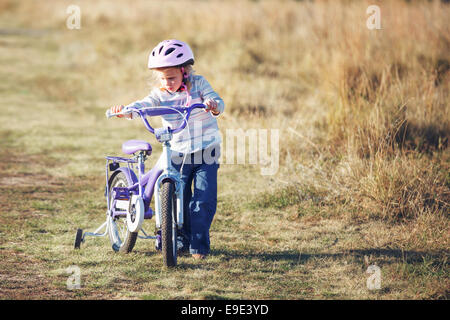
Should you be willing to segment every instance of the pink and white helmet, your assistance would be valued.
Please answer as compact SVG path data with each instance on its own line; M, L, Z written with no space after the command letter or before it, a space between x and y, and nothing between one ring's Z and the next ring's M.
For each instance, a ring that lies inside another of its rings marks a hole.
M194 56L192 51L190 47L185 43L178 40L173 39L169 40L165 40L159 43L152 51L149 56L148 63L148 69L178 66L189 64L194 64Z

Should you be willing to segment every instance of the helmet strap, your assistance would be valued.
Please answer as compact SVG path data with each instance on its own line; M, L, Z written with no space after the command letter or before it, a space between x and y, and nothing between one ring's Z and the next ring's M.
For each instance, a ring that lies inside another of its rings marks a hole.
M191 97L188 89L185 83L182 84L183 90L181 91L185 91L187 96L186 101L185 107L188 107L190 105L191 101Z
M188 89L186 83L186 81L188 77L187 72L186 74L185 70L183 66L180 68L183 75L182 87L183 87L182 91L185 91L187 96L186 103L186 107L188 107L189 106L191 101L191 97Z

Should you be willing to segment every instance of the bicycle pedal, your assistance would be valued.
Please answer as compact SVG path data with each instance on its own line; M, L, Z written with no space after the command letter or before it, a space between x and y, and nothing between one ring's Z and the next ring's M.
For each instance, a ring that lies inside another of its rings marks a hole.
M158 251L162 251L162 245L161 236L161 232L159 229L156 234L155 245L155 249Z
M180 236L178 236L177 239L177 251L184 252L188 252L189 250L189 246L187 242L186 242L184 237Z
M113 188L114 194L114 199L117 200L129 200L130 196L130 194L128 188L124 187L115 187Z

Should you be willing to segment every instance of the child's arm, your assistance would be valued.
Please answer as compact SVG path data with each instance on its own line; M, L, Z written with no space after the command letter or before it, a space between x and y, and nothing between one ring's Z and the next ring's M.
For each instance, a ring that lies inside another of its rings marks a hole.
M122 110L130 107L138 109L142 108L147 107L157 106L160 105L160 101L152 91L148 96L141 100L136 101L125 106L115 106L110 109L112 114L113 113L118 113L122 111ZM130 114L117 116L119 117L123 117L129 119L133 119L139 116L139 114L135 112L133 112Z
M160 105L160 101L154 93L154 91L152 91L148 96L141 100L138 100L125 106L125 108L129 108L130 107L138 109L143 108L145 108L154 106L158 106ZM133 119L139 116L139 114L135 112L134 111L131 115L130 119Z
M214 110L211 110L211 114L215 117L219 116L220 114L224 112L225 106L224 102L220 96L215 92L209 83L205 78L201 76L200 78L199 85L199 89L201 93L203 99L210 109Z

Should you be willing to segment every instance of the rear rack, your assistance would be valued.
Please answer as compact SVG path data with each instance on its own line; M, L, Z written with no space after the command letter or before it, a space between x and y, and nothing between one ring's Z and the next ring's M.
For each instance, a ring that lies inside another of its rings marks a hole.
M127 158L111 156L106 156L106 160L113 161L113 162L130 163L137 163L137 160L133 158Z

